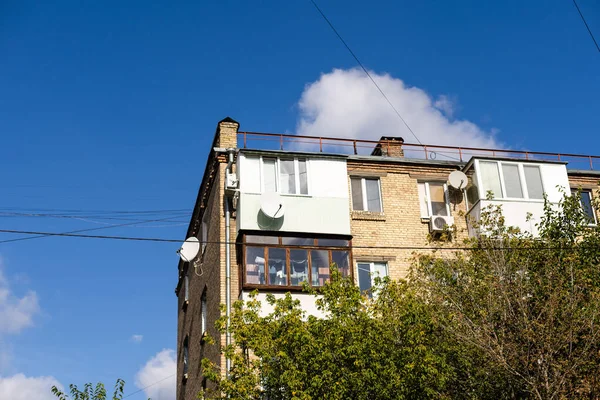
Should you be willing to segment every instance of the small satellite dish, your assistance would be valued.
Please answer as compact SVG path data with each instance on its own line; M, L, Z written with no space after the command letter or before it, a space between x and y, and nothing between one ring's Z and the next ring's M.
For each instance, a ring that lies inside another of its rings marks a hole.
M181 248L177 252L182 260L185 262L189 262L195 258L198 254L200 249L200 245L199 240L195 237L191 237L186 239Z
M468 183L468 179L466 175L466 174L461 171L456 170L449 174L448 181L451 187L460 190L464 189L467 185Z
M260 207L263 214L268 217L272 219L279 218L283 217L285 210L284 203L282 197L278 193L272 192L266 192L261 195L260 203Z

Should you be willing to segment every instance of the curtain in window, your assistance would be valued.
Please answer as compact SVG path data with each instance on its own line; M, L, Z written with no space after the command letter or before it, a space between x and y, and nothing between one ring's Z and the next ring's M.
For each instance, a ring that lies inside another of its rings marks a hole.
M379 186L379 179L365 179L366 192L367 196L367 201L368 211L377 212L381 212L381 206Z
M304 160L299 160L298 163L299 185L300 185L299 192L301 194L308 194L307 172L307 168L306 161Z
M265 192L277 192L277 182L276 163L276 159L264 158L263 161L263 183Z
M295 179L294 160L280 160L280 179L281 193L290 194L296 194Z
M429 217L428 203L427 198L425 186L425 183L418 183L418 192L420 208L421 217Z
M438 216L439 215L443 216L447 216L448 212L446 204L444 185L436 183L429 183L429 190L430 194L432 211L432 215Z

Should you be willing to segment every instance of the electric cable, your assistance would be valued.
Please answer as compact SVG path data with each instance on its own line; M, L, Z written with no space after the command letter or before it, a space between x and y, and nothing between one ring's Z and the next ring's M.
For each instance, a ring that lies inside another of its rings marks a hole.
M577 0L573 0L573 2L584 24L598 51L600 52L600 46L596 40L592 32L583 15L576 1Z
M571 249L577 246L548 246L532 248L528 247L501 246L486 248L482 248L463 246L433 247L427 246L381 246L353 245L346 247L340 246L335 248L336 250L371 249L406 250L425 250L429 251L452 250L471 250L475 251L482 250L518 250L527 251ZM182 243L184 240L178 239L143 237L120 236L100 235L86 235L82 234L65 232L63 233L15 230L0 229L0 233L23 234L44 236L72 237L79 238L139 241L173 243ZM209 244L230 245L239 244L249 246L256 246L269 247L268 244L219 241L207 241L203 243ZM303 247L314 247L315 249L324 248L330 248L333 246L300 246ZM0 241L1 244L7 241ZM96 230L102 228L92 228Z

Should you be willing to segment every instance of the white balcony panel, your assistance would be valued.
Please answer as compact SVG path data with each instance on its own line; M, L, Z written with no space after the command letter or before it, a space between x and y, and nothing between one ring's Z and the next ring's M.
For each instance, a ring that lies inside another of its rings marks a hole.
M306 312L306 316L312 315L318 318L323 318L324 314L318 310L315 303L316 297L305 293L292 293L292 298L300 301L301 308ZM266 300L266 293L258 293L257 298L261 303L261 309L260 316L264 317L273 312L273 308ZM244 301L249 299L250 291L242 291L239 298ZM272 293L277 298L282 298L286 295L283 293Z
M255 193L240 193L237 209L237 218L238 230L262 230L288 232L298 232L332 234L350 235L349 198L321 197L286 195L281 195L285 205L285 213L283 217L272 220L266 219L260 212L260 204L261 194Z

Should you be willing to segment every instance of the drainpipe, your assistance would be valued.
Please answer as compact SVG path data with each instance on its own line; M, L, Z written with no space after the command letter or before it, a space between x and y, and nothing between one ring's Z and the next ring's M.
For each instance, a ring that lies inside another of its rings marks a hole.
M226 266L226 315L227 321L226 342L226 346L231 345L231 335L230 331L231 317L231 257L230 234L230 197L225 190L224 202L225 220ZM230 174L235 152L233 148L227 148L228 157L228 161L226 169L226 181L227 179L227 174ZM226 372L228 378L231 367L231 361L228 357L226 360Z

